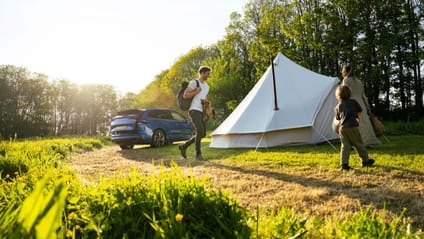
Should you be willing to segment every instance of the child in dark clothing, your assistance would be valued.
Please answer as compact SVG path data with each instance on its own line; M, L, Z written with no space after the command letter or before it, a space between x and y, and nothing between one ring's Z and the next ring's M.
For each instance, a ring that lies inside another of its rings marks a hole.
M335 107L336 119L340 121L339 134L341 143L340 162L341 166L341 170L349 170L353 169L349 165L349 159L352 148L354 146L362 160L362 166L372 166L376 160L368 158L368 153L364 145L360 134L358 128L360 120L362 109L358 102L354 99L350 99L351 95L351 91L349 87L345 85L339 85L336 91L336 97L340 103Z

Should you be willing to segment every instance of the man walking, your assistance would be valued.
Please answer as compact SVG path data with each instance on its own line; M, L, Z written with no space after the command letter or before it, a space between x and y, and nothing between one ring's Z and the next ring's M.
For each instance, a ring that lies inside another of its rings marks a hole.
M183 158L187 158L186 150L189 146L195 142L196 150L196 160L205 160L202 156L201 149L201 139L206 136L206 123L203 119L203 104L208 101L206 98L209 91L209 87L206 81L210 75L211 71L209 67L205 66L201 66L198 71L198 79L190 81L188 86L184 93L184 99L193 99L190 106L189 111L189 115L194 125L196 132L194 136L183 144L179 145L178 147L180 151Z

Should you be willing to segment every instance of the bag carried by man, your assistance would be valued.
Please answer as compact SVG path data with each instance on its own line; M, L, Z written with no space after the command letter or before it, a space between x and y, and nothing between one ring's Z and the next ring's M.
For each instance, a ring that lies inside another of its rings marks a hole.
M383 123L379 120L377 116L376 116L369 110L368 109L369 118L374 131L377 137L379 137L383 135L385 130Z
M184 97L183 96L185 91L189 84L189 83L185 81L186 82L182 82L181 87L177 95L177 104L180 109L184 111L190 110L189 109L193 98L188 99L184 99ZM196 79L197 87L200 87L199 81L197 80Z

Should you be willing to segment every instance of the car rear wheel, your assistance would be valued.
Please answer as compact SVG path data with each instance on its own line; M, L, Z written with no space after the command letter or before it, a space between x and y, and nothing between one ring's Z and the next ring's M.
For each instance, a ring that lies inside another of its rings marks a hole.
M154 147L161 147L165 145L166 143L166 138L165 134L163 130L158 129L158 130L155 131L152 137L152 141L151 146Z
M133 149L134 145L128 144L121 144L120 147L123 151L124 150Z

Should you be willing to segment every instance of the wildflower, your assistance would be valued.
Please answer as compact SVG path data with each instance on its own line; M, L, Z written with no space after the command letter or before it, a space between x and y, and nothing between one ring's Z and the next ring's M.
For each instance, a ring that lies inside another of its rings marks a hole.
M69 219L73 219L77 217L77 216L75 212L71 212L69 215Z
M78 230L82 229L81 228L80 225L75 225L75 229Z
M72 237L73 235L72 231L71 230L67 230L66 235L66 237Z
M177 222L182 221L183 217L183 215L178 213L177 215L176 213L175 219Z

